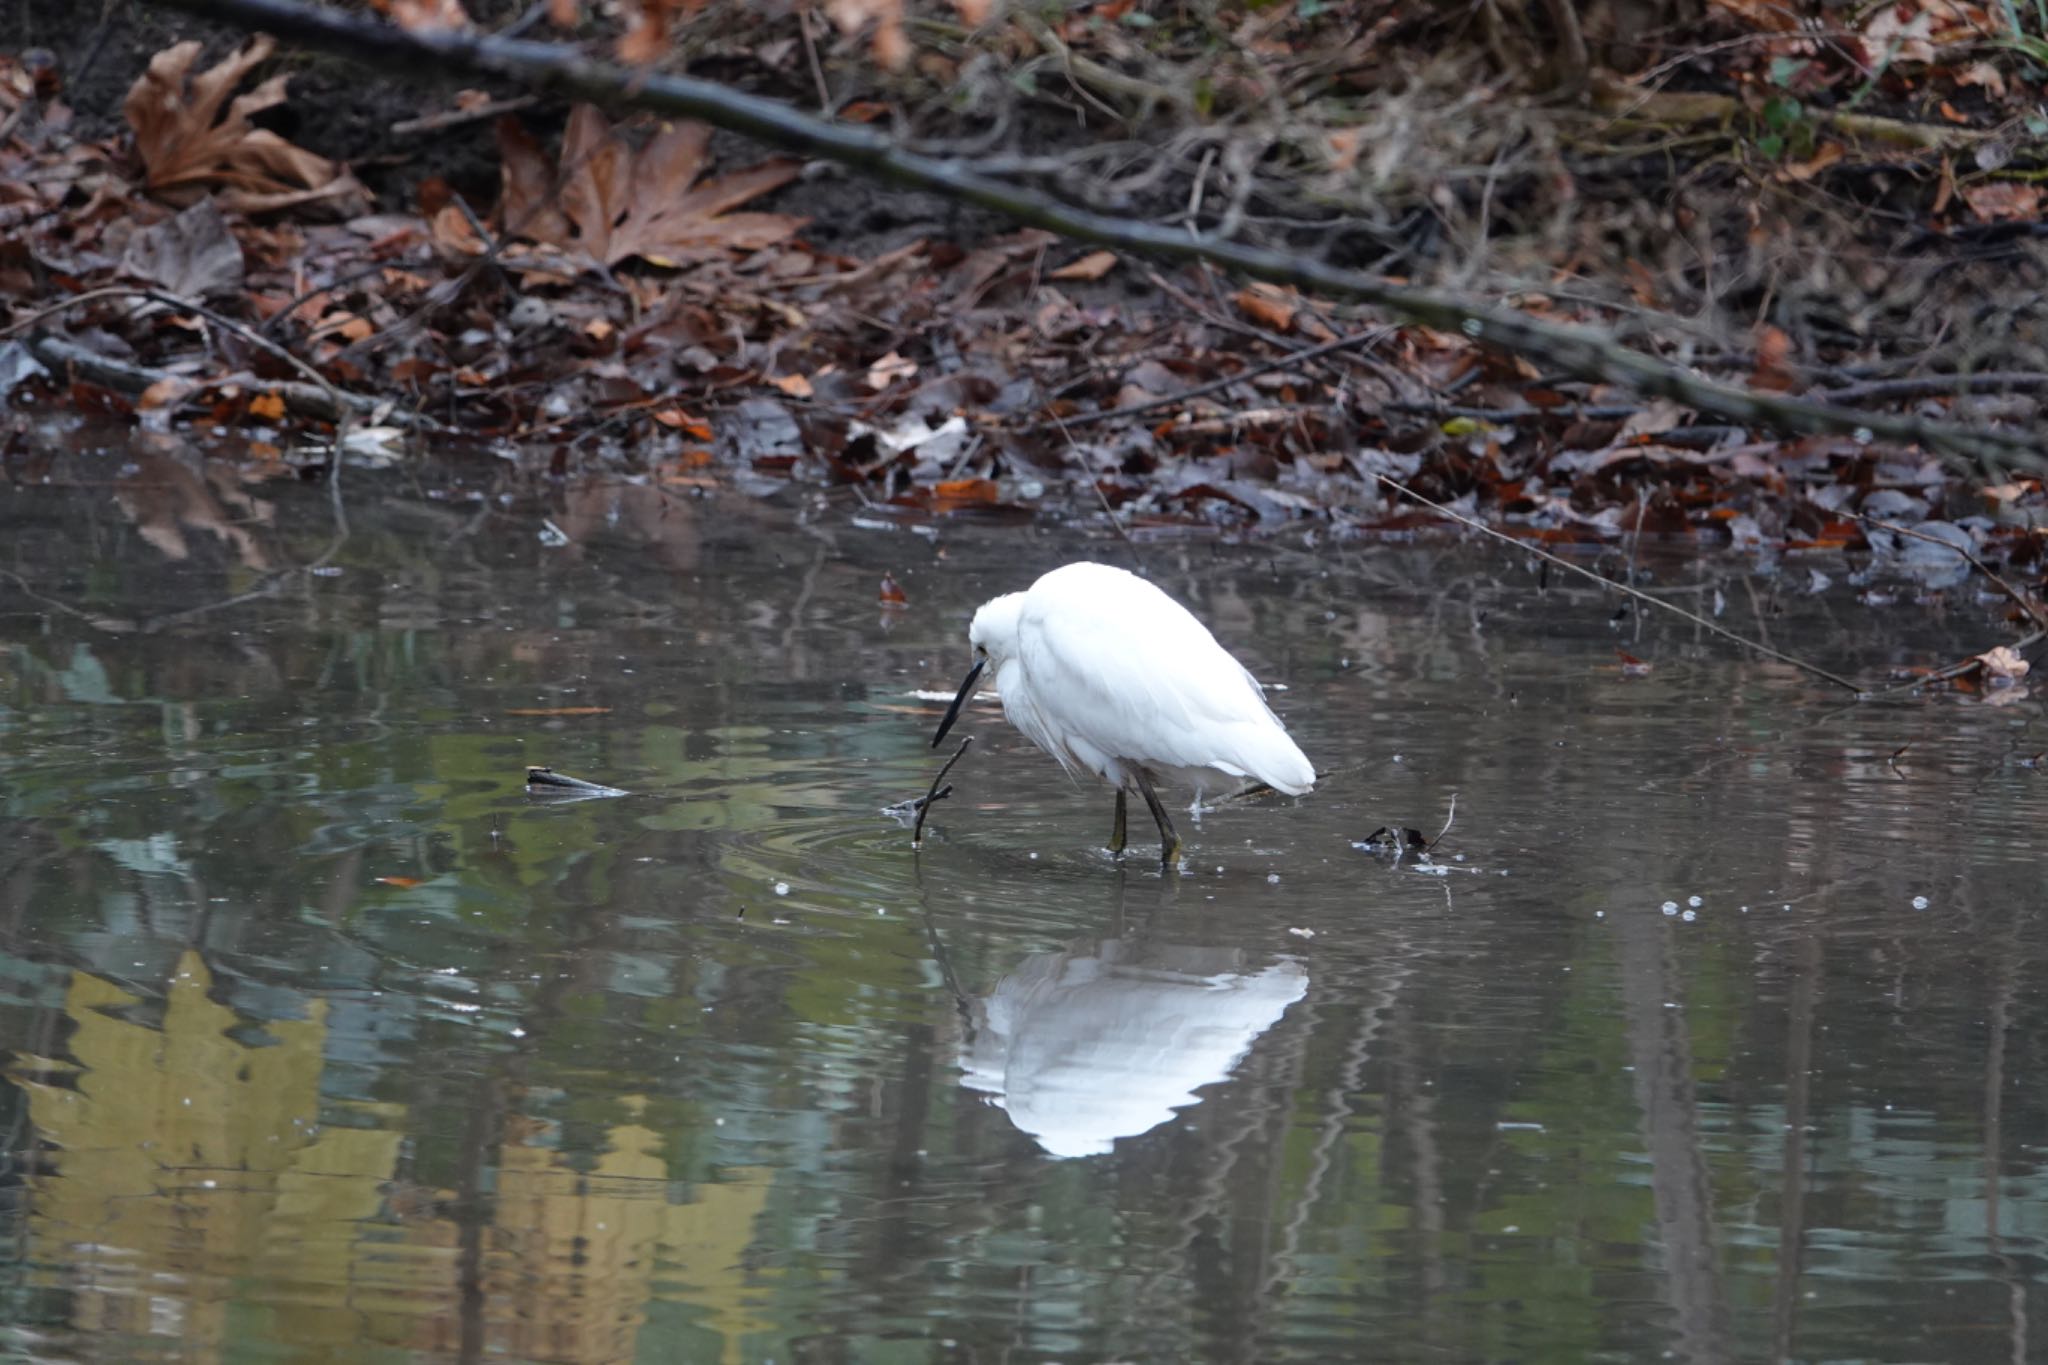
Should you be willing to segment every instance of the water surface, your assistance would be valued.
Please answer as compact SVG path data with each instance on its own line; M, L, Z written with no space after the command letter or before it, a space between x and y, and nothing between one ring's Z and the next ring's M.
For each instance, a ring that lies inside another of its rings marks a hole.
M2043 794L2037 702L1955 695L1858 704L1811 678L1481 547L1134 544L1039 528L895 528L863 511L591 484L537 507L358 484L338 545L323 489L224 476L158 451L0 491L0 1129L0 1339L11 1356L82 1361L557 1362L2016 1360L2041 1350L2048 1229ZM978 738L919 853L881 809L921 792L937 765L925 741L962 667L972 605L1080 554L1143 568L1249 661L1325 779L1311 797L1229 803L1202 816L1179 872L1107 856L1108 794L1070 783L983 705L962 721ZM1650 552L1665 587L1719 582L1724 622L1848 673L1946 661L2004 639L1997 609L1969 594L1869 608L1833 559L1755 579ZM626 788L619 800L544 801L523 790L528 763ZM1432 860L1375 858L1355 845L1380 825L1436 831L1456 812ZM910 603L878 603L885 571ZM318 575L269 576L329 554Z

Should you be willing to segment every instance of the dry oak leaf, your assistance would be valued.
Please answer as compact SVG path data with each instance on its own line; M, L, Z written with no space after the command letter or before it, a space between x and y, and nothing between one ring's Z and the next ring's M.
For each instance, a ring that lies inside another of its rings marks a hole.
M806 220L782 214L727 211L784 184L799 174L799 163L779 159L697 183L705 165L710 129L694 120L665 124L637 149L592 106L579 104L572 112L563 139L558 176L524 127L509 116L498 124L502 171L501 219L508 234L580 254L607 268L634 257L665 267L771 246L790 237Z
M256 36L209 70L194 75L190 72L202 44L187 40L156 54L125 96L123 113L134 131L149 193L174 203L190 203L212 188L224 209L246 213L276 210L312 201L362 194L362 186L342 167L251 123L251 116L284 102L287 76L281 72L245 95L229 98L248 73L268 56L275 46L269 38Z

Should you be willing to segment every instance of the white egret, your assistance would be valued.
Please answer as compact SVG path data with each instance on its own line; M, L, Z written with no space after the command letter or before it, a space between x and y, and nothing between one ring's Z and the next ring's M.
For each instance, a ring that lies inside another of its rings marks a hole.
M1293 796L1311 790L1316 772L1266 703L1256 680L1187 609L1149 582L1119 568L1079 561L1044 574L1027 590L994 598L978 608L969 630L975 661L931 743L937 748L989 667L1007 719L1072 775L1085 770L1116 786L1115 822L1110 848L1121 855L1126 843L1126 792L1134 785L1143 796L1160 830L1163 862L1175 860L1181 839L1154 791L1154 782L1171 779L1202 790L1220 783L1256 780Z

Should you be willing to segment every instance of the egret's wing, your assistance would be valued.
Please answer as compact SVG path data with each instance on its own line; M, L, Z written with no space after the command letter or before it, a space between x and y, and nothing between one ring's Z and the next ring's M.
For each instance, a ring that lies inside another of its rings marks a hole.
M1070 594L1041 604L1035 592L1020 623L1018 661L1039 723L1087 764L1087 750L1162 767L1216 768L1291 791L1307 790L1314 770L1270 710L1253 678L1186 609L1155 590L1127 603L1105 594Z

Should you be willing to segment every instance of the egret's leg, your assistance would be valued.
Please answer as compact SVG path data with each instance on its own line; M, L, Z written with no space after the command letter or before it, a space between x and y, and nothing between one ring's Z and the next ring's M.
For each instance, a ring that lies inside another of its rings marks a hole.
M1112 838L1109 845L1110 851L1120 856L1124 851L1127 843L1127 806L1125 790L1120 786L1116 792L1115 814Z
M1181 841L1169 817L1147 777L1141 772L1133 775L1158 826L1162 842L1162 864L1171 865L1175 860L1181 848Z

